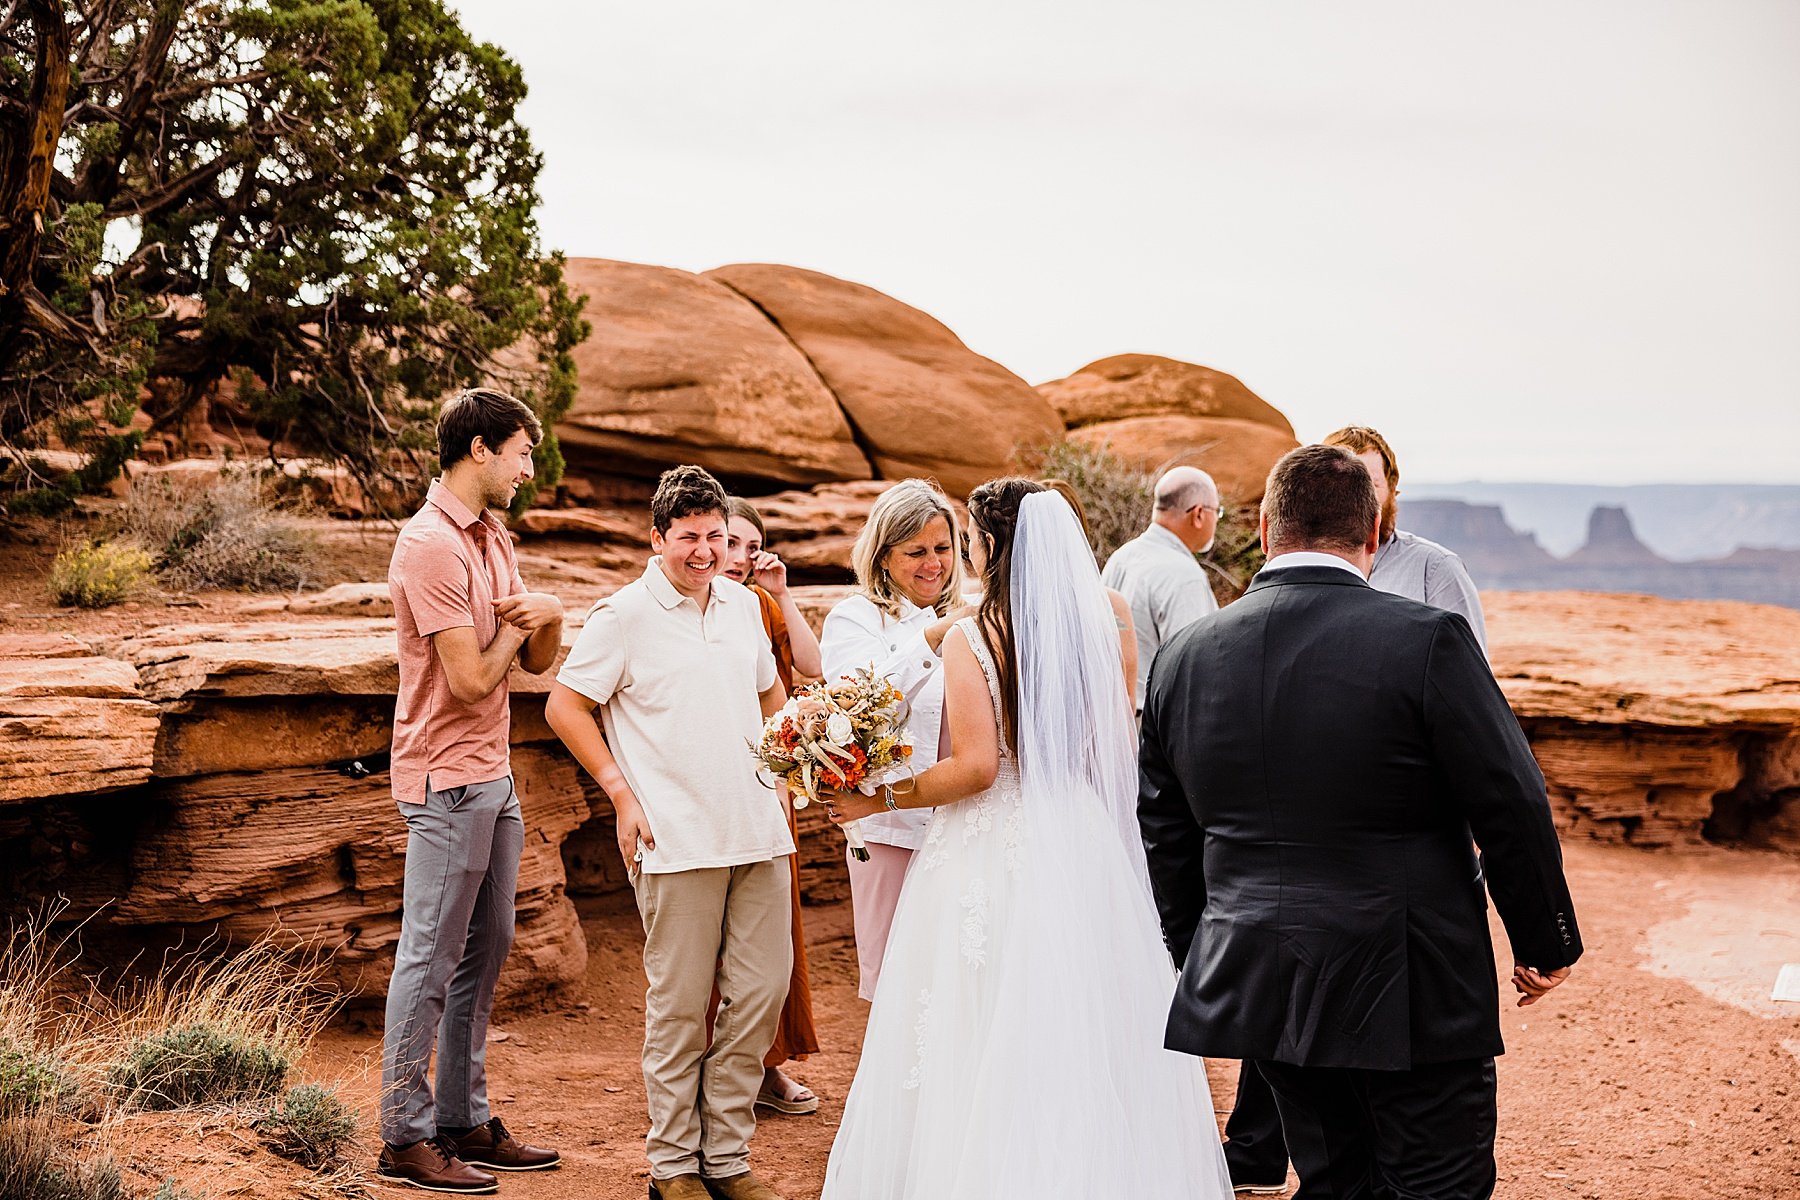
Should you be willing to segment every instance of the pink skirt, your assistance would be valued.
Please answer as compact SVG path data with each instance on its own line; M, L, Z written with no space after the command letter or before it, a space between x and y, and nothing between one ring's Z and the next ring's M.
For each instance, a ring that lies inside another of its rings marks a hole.
M872 1002L896 907L913 850L872 842L867 845L870 861L860 862L847 854L852 895L854 934L859 966L859 998Z

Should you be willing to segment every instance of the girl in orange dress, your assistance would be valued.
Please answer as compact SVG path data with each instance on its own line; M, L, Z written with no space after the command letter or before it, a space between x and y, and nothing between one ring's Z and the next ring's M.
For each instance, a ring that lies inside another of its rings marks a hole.
M759 512L746 501L734 497L730 502L727 555L722 574L749 587L757 595L782 684L791 695L797 677L816 679L823 675L818 642L787 589L785 564L775 555L764 550L765 527ZM755 1104L788 1114L809 1114L818 1110L818 1096L779 1069L785 1063L819 1051L805 951L797 854L792 875L793 973L774 1042L764 1060L766 1075ZM787 806L787 817L798 846L798 833L794 811Z

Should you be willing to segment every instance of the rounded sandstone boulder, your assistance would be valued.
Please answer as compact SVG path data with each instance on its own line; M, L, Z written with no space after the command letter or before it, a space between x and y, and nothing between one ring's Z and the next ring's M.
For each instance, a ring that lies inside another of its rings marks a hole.
M1203 366L1155 355L1123 353L1093 362L1068 377L1039 385L1038 390L1054 406L1069 429L1136 417L1175 416L1235 419L1263 425L1292 437L1294 430L1285 416L1231 375Z
M1167 415L1133 417L1085 425L1069 432L1068 440L1094 447L1104 447L1127 464L1154 474L1179 464L1198 466L1214 478L1227 505L1256 504L1262 497L1268 473L1280 457L1299 444L1292 434L1262 423L1239 419Z
M1060 440L1064 426L1048 402L1014 373L969 349L952 331L931 316L873 289L817 272L771 264L737 264L707 272L706 277L736 291L760 309L808 359L841 406L880 478L931 477L957 497L988 479L1014 469L1015 455Z
M572 290L588 299L583 315L594 325L592 335L573 350L578 376L578 395L556 430L572 476L653 476L674 463L696 463L730 480L796 485L870 478L872 472L836 400L807 359L759 309L735 291L703 276L670 268L607 260L570 258L564 272Z

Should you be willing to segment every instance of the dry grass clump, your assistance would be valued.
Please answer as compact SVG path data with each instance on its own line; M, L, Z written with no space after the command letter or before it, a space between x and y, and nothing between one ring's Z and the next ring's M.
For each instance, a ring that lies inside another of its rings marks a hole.
M56 1122L41 1118L12 1117L0 1118L0 1200L132 1200L117 1166L107 1154L83 1157L73 1156L65 1133Z
M304 1052L332 1012L336 1001L318 985L322 959L298 960L271 938L229 953L214 945L174 958L136 985L104 991L77 973L74 935L58 938L49 933L62 910L10 926L0 947L0 1200L192 1200L170 1179L154 1197L131 1190L107 1150L121 1140L157 1146L180 1164L202 1155L207 1128L259 1129L304 1164L327 1172L311 1178L320 1195L361 1195L362 1174L344 1158L356 1132L353 1114L327 1089L308 1084L282 1091Z
M153 563L151 557L136 546L117 542L98 541L65 549L56 556L48 580L48 587L54 603L64 607L102 608L122 602L140 590L148 580Z
M144 476L132 482L124 508L122 535L146 549L153 556L158 574L168 585L185 590L229 589L251 591L293 590L305 581L315 545L275 496L270 481L255 473L243 469L222 471L216 478L185 478L168 475Z

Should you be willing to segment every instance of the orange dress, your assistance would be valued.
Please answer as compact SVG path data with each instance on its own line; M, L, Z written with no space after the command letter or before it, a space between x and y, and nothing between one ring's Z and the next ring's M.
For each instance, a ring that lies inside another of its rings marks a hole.
M791 863L793 966L789 990L780 1017L774 1042L764 1061L766 1067L775 1067L789 1060L819 1051L805 951L800 885L798 875L799 861L797 852ZM776 661L778 676L785 690L792 693L794 672L791 637L778 603L765 589L752 585L760 603L764 626L769 637ZM791 805L784 805L791 832L799 846L796 816Z

